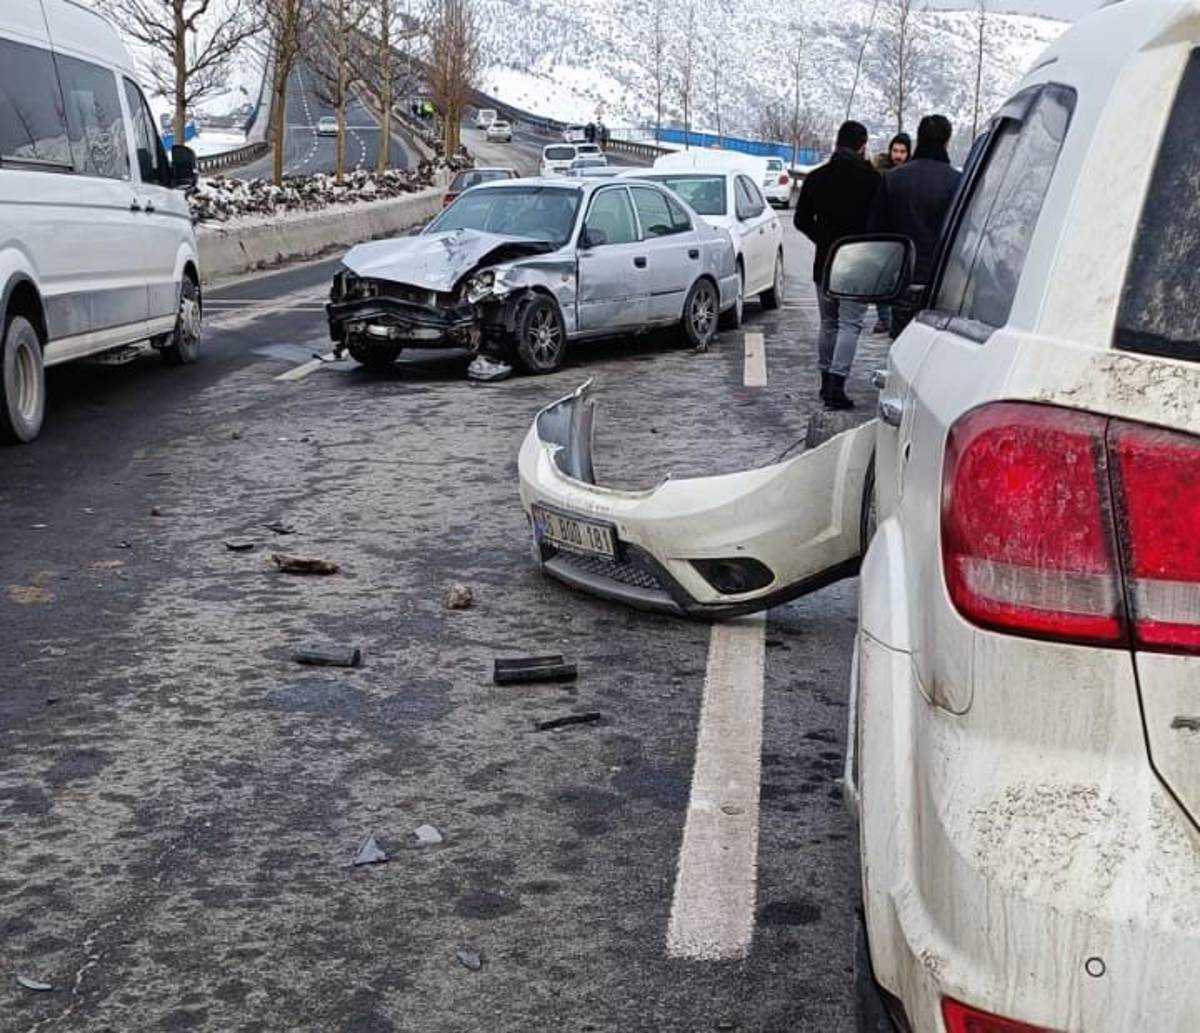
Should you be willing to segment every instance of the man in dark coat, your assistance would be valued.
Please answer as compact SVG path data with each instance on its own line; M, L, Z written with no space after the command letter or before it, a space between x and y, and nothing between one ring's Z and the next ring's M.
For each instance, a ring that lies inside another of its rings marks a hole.
M865 157L868 138L867 129L858 122L848 121L839 129L835 152L827 163L806 177L797 203L794 225L813 242L816 248L814 270L821 324L818 340L818 359L821 376L821 397L830 409L853 409L853 402L845 395L845 381L850 372L867 309L866 305L833 299L821 290L821 281L832 245L839 239L864 233L881 178Z
M915 283L929 285L935 272L934 264L943 224L959 185L962 173L951 165L947 149L952 136L951 122L942 115L930 115L919 124L917 148L911 161L885 175L871 214L869 230L873 233L896 233L911 238L916 246ZM892 338L897 337L913 318L914 310L898 304L892 306Z

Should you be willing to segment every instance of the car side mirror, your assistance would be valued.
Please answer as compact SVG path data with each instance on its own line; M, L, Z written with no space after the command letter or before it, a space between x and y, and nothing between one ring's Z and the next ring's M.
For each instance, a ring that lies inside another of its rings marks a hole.
M183 145L176 144L171 147L171 180L174 188L187 190L195 187L198 182L198 174L196 166L196 156L192 149Z
M865 237L851 237L838 241L831 250L822 278L822 290L835 299L866 303L889 303L904 296L912 284L917 249L911 239L897 235L874 235Z
M588 249L603 246L608 243L608 237L604 230L597 228L585 228L581 236L580 243L583 248Z

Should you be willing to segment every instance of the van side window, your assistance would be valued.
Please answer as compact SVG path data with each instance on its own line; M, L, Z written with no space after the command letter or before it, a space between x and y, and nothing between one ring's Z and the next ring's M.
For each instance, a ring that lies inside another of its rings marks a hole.
M76 169L79 173L107 178L128 179L130 174L125 126L114 73L92 63L56 54L55 58L65 101L67 120Z
M71 171L73 164L59 87L51 52L0 38L0 161L26 163L32 167L44 166L49 170Z
M1193 51L1185 70L1161 144L1131 253L1117 319L1115 346L1120 349L1196 361L1200 359L1200 307L1195 304L1200 286L1200 155L1200 51Z
M989 156L963 216L944 271L934 307L938 311L957 316L985 329L1006 326L1030 245L1067 134L1075 102L1074 90L1050 85L1043 89L1022 122L1004 121L997 127Z
M132 124L132 129L142 182L170 186L170 177L164 150L150 112L138 86L129 79L124 79L123 84Z

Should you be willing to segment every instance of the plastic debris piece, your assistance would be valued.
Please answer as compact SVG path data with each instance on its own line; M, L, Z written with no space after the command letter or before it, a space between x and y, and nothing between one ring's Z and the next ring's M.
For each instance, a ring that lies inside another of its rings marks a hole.
M45 992L51 991L53 987L51 984L29 978L18 974L17 981L22 987L32 991Z
M236 552L245 552L252 551L257 544L254 539L241 537L227 539L223 542L228 550Z
M287 524L280 520L263 524L263 527L279 535L284 536L295 534L296 528L294 524Z
M419 845L439 845L444 842L444 838L441 832L434 826L428 824L424 824L416 829L414 833Z
M330 575L340 573L340 568L337 563L320 558L281 553L271 553L269 559L283 573L306 575Z
M506 363L494 360L481 354L476 356L468 368L468 377L473 380L483 382L496 382L506 379L512 375L513 367Z
M359 847L353 862L353 867L384 863L390 859L387 854L379 845L373 835L368 835Z
M455 952L455 956L459 963L471 971L480 971L483 966L483 958L482 953L473 949L465 947L458 947Z
M298 647L294 654L294 659L301 664L317 666L358 667L361 663L361 649L357 646L337 644L307 643Z
M585 712L542 721L534 721L534 727L536 731L547 731L573 725L597 723L603 718L600 712Z
M566 663L562 655L508 659L495 659L493 682L498 685L521 684L525 683L574 681L577 677L577 668L575 664Z
M465 584L456 582L448 588L443 599L444 608L451 610L463 610L471 608L474 602L472 589Z

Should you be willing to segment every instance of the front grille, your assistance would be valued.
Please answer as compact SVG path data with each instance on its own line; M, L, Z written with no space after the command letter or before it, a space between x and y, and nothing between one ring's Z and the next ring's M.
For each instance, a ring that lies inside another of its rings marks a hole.
M651 591L663 591L663 587L656 577L635 562L617 559L611 560L604 557L578 554L559 549L556 556L564 565L586 574L622 584Z

